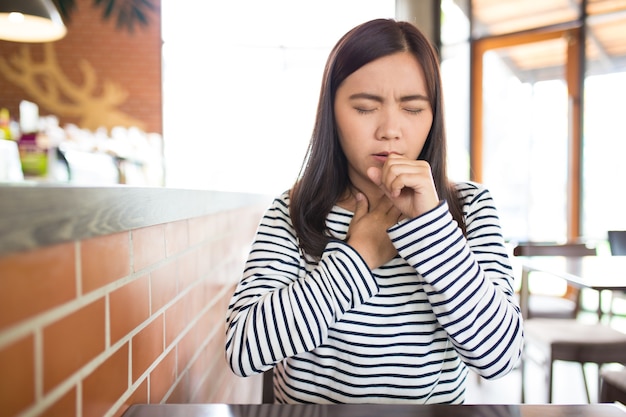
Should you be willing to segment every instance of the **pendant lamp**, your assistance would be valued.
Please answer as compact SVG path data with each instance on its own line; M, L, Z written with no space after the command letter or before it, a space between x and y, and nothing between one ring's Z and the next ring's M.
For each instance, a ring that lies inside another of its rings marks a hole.
M56 8L51 0L0 0L0 39L5 40L19 42L48 42L60 39L66 34L67 30Z

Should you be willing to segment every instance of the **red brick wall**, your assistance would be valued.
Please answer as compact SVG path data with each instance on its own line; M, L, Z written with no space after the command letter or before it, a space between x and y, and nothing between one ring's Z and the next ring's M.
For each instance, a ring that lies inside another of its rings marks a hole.
M84 86L84 76L80 68L80 60L85 60L94 68L97 82L93 94L100 95L106 82L114 83L129 94L127 98L115 108L121 113L138 122L137 126L148 132L162 133L161 49L162 45L160 10L148 14L150 24L146 27L137 25L133 33L116 28L115 19L102 21L102 8L93 7L94 0L76 0L77 8L67 23L68 33L63 39L51 43L63 72L75 86ZM14 85L0 70L0 107L7 107L12 115L18 116L19 102L23 99L37 103L40 107L40 115L55 115L59 117L62 126L68 123L79 124L81 118L50 109L23 88ZM43 59L43 43L21 43L0 41L0 57L8 61L14 58L23 47L28 47L34 59ZM159 9L161 0L151 0ZM114 119L111 123L123 125ZM61 99L62 103L68 99Z
M265 207L250 207L78 241L0 257L0 417L9 417L23 414L33 416L96 417L106 415L120 416L131 403L259 403L261 398L261 377L237 378L227 366L224 356L225 311L242 269L258 221Z

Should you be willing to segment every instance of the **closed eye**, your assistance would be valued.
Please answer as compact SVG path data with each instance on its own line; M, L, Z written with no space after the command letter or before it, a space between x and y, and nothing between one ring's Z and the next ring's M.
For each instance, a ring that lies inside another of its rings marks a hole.
M367 108L355 107L355 110L360 114L368 114L372 113L377 109L373 108Z

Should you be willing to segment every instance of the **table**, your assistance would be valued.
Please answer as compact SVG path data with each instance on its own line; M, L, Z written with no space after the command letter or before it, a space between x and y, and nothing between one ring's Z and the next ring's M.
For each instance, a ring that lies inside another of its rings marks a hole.
M626 291L626 256L591 256L575 257L553 256L518 256L514 258L521 262L522 270L522 275L520 293L520 306L522 310L523 317L527 317L528 309L527 301L529 296L528 275L531 271L544 272L556 276L579 288L589 288L599 292L598 317L600 322L603 315L601 297L602 291L606 290L613 291Z
M215 404L138 404L130 407L122 417L522 417L626 417L626 408L618 404L597 404L565 405L549 404L533 405L529 404L511 405L426 405L370 404L296 405L274 404L239 405Z

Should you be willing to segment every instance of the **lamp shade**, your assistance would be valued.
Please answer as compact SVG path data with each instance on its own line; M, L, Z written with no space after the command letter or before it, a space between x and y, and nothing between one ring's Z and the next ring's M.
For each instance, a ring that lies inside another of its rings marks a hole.
M54 4L49 0L0 0L0 39L18 42L47 42L57 40L65 36L67 30Z

